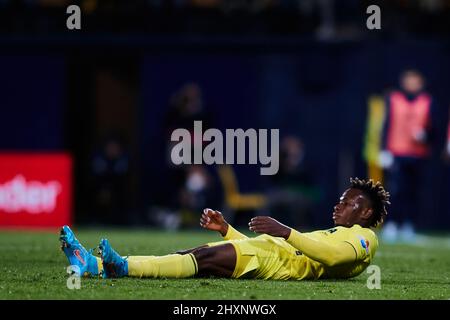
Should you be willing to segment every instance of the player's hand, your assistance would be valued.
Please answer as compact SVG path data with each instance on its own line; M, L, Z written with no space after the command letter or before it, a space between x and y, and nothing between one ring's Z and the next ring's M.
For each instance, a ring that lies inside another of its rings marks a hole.
M389 169L393 166L394 162L394 157L391 152L390 152L386 150L382 150L379 154L378 161L379 165L384 169Z
M228 224L225 220L223 216L219 211L207 208L203 210L203 213L200 219L200 225L204 228L209 230L216 231L220 232L222 236L225 236L228 230Z
M427 139L427 135L425 130L421 129L420 129L413 134L413 139L414 137L415 142L423 144L425 143Z
M249 230L258 233L264 233L273 236L278 237L282 237L288 239L291 232L291 228L287 226L268 216L258 216L251 219L249 223Z

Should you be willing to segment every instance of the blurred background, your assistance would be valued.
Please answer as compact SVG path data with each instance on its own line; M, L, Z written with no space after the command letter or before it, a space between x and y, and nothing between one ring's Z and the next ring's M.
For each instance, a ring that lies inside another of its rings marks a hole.
M254 214L268 214L287 224L304 230L331 227L333 207L349 184L349 177L372 178L383 181L394 196L385 239L394 241L401 230L406 238L416 231L450 230L449 130L450 84L450 0L408 0L372 1L342 0L146 0L126 1L0 0L0 226L58 225L66 222L81 225L153 226L173 230L198 227L198 219L204 207L219 208L235 225L244 226ZM193 130L193 120L202 120L204 128L280 129L280 170L276 176L260 176L259 165L210 166L206 165L174 166L170 160L170 133L177 128ZM366 7L375 3L381 8L381 30L368 30ZM81 9L81 30L68 30L66 7L76 3Z

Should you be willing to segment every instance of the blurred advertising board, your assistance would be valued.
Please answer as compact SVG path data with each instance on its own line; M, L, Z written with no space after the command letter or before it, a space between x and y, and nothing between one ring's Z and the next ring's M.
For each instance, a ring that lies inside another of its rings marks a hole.
M70 155L63 153L0 153L0 227L56 227L66 224L71 224L72 218L72 159Z

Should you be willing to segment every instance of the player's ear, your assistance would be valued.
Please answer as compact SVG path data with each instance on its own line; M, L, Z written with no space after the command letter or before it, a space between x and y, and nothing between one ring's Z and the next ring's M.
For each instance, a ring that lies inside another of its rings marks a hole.
M366 208L362 211L361 216L362 218L367 220L370 219L370 218L373 214L373 208L368 207Z

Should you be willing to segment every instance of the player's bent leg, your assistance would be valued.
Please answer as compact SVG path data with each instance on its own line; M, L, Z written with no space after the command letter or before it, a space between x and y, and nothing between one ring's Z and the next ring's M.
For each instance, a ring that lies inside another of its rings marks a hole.
M185 278L197 275L202 276L214 275L224 277L231 277L234 271L236 262L236 253L234 248L230 243L225 245L213 246L206 245L182 251L177 251L177 253L164 256L130 256L128 259L128 275L135 277L153 277L158 278L162 277L173 278Z
M207 276L211 275L223 277L230 277L232 276L236 266L237 257L235 248L232 244L226 243L228 244L224 244L216 246L208 246L200 248L193 253L198 265L198 276Z
M185 278L192 277L197 275L202 276L214 275L224 277L231 277L234 271L236 262L236 253L232 244L225 244L211 247L207 245L193 249L192 253L180 254L172 254L164 256L132 256L128 257L127 261L128 276L134 277L169 278ZM109 269L105 264L105 271Z
M171 278L185 278L192 277L196 275L203 276L212 275L224 277L231 277L234 271L236 263L236 252L232 244L228 244L213 246L204 246L193 249L192 253L180 254L173 254L162 256L130 256L126 258L121 257L111 246L108 240L102 239L99 246L102 259L105 278L110 278L128 276L132 277Z
M128 276L132 277L173 278L186 278L194 276L197 272L197 264L193 255L189 254L184 255L174 254L163 256L130 256L126 258L119 255L111 246L107 239L102 239L99 246L101 257L102 257L104 273L103 274L105 278L112 278Z
M102 266L101 261L92 254L92 250L90 251L86 250L84 247L75 236L74 232L66 225L61 228L60 233L59 239L61 243L61 249L65 254L68 260L70 265L78 267L73 269L74 272L80 276L87 275L91 275L98 276L102 271Z

